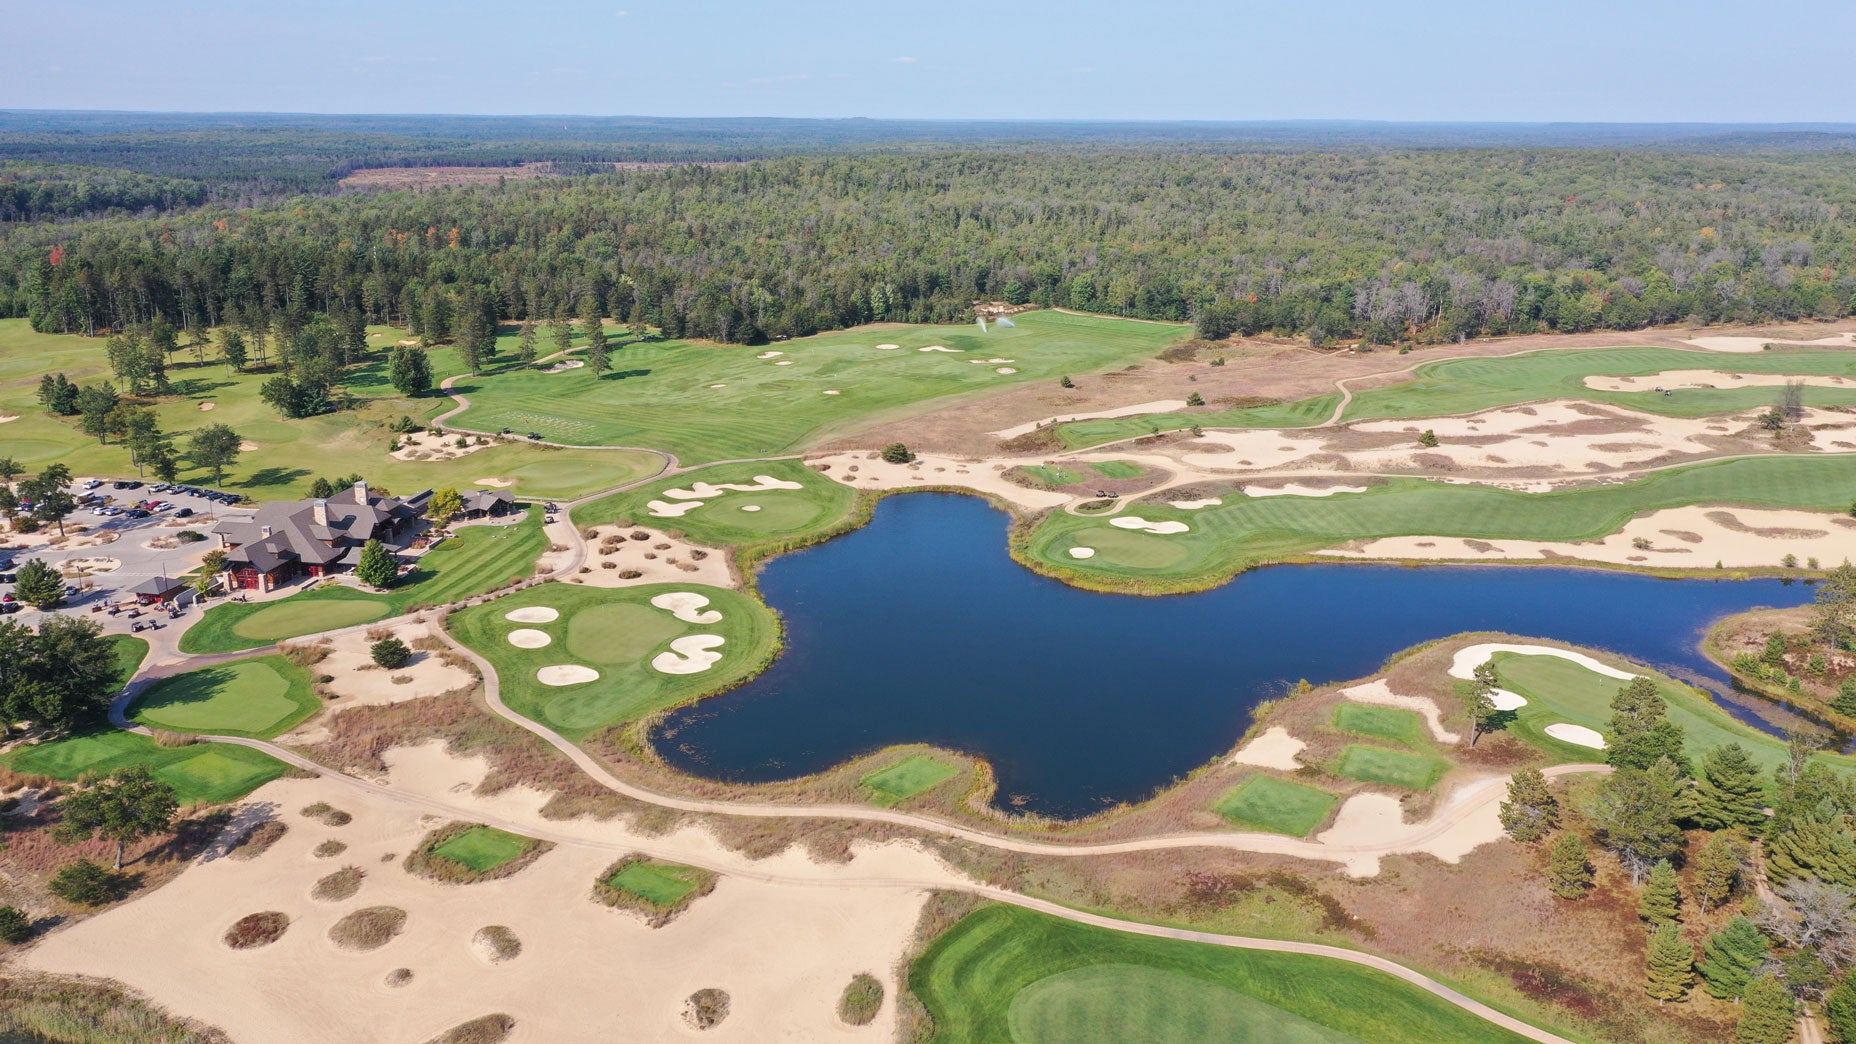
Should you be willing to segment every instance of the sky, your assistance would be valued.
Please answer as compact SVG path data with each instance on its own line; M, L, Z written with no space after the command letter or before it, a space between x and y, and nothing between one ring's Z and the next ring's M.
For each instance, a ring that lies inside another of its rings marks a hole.
M1349 119L1414 121L1799 122L1856 120L1856 78L1850 66L1856 7L1850 0L1567 0L1553 5L1454 0L1120 0L938 0L934 3L708 0L451 0L309 0L284 4L259 0L0 0L0 108L279 112L1196 120Z

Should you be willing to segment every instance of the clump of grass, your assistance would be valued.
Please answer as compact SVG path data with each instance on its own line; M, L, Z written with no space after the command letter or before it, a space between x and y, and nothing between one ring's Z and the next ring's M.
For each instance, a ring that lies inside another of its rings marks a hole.
M134 1041L155 1044L227 1044L229 1038L217 1030L170 1014L112 982L81 977L22 974L14 971L0 981L0 1039L40 1042L101 1042Z
M280 647L280 653L290 662L300 667L307 668L320 663L332 652L327 646L311 645L285 645Z
M492 963L501 963L515 958L520 954L522 947L520 940L510 928L502 925L491 925L480 929L473 935L473 942L484 950Z
M366 874L359 866L349 865L320 879L312 889L311 896L317 900L331 902L346 900L353 897L358 891Z
M687 1021L697 1030L708 1030L721 1023L729 1015L730 999L726 992L718 988L704 988L693 993L687 1000L684 1014Z
M554 846L549 842L523 837L469 822L455 821L429 832L403 863L408 872L450 884L469 884L508 877L525 868Z
M343 827L352 821L352 815L325 802L317 802L300 809L300 815L317 820L330 827Z
M228 929L223 938L224 944L231 949L240 950L253 949L271 944L280 939L289 926L290 919L286 914L276 911L265 911L247 915L241 918Z
M344 842L333 839L322 841L313 851L313 855L318 858L331 858L341 854L346 851L348 846Z
M230 857L241 860L251 860L261 855L285 835L287 831L287 824L279 820L272 819L260 823L247 830L231 843L228 853Z
M838 1011L840 1018L848 1024L855 1026L869 1025L881 1010L884 997L884 989L880 980L867 973L860 973L854 977L846 987L839 1002Z
M395 988L402 987L412 981L414 974L410 968L401 967L390 971L383 980L385 985Z
M458 1025L430 1040L426 1044L496 1044L506 1039L515 1026L515 1019L503 1012L483 1016Z
M345 916L329 929L328 935L332 942L344 949L370 951L384 946L403 930L408 916L404 909L388 906L375 906L357 910Z

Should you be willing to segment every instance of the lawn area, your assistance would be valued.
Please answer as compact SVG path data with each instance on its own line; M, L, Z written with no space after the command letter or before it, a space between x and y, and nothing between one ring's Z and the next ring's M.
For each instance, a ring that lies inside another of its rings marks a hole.
M165 731L268 738L281 734L315 713L321 705L313 692L308 672L279 656L264 656L206 667L160 680L137 698L130 715L139 724Z
M522 856L537 843L532 839L488 826L476 826L461 833L433 849L433 854L460 864L477 873L486 873Z
M1142 466L1134 463L1125 461L1092 462L1089 467L1104 477L1116 479L1139 477L1143 472Z
M1360 539L1413 535L1432 535L1488 539L1583 540L1614 532L1633 516L1660 509L1700 503L1845 511L1856 482L1856 457L1764 457L1698 464L1654 473L1632 482L1538 493L1411 479L1394 479L1361 493L1324 497L1227 498L1225 504L1192 512L1143 501L1132 510L1150 521L1182 521L1192 528L1186 533L1159 535L1110 528L1105 520L1052 511L1034 530L1025 549L1031 558L1052 572L1098 586L1125 589L1208 586L1250 566ZM1078 545L1096 548L1096 556L1080 561L1067 552Z
M515 526L468 526L429 552L394 587L380 593L337 584L302 591L279 600L250 603L222 602L210 609L182 635L179 648L188 653L218 653L254 648L285 639L399 615L420 606L450 603L530 575L547 545L540 508L530 508L527 519Z
M150 737L106 727L99 728L46 743L20 747L0 757L0 763L15 771L73 781L86 773L106 773L119 768L141 765L149 766L157 777L173 786L181 803L221 803L236 800L288 771L285 764L257 750L226 744L203 743L177 747L161 747Z
M1338 796L1318 788L1266 775L1256 775L1233 788L1214 805L1214 811L1239 825L1304 838L1326 820L1338 800Z
M1558 722L1581 725L1606 734L1612 713L1610 702L1625 682L1600 675L1572 661L1554 656L1498 653L1493 660L1502 686L1528 698L1530 703L1516 711L1507 729L1562 762L1580 763L1604 760L1603 752L1557 740L1543 733L1546 726ZM1773 770L1788 759L1785 741L1741 723L1707 697L1682 684L1650 673L1667 705L1669 719L1684 728L1684 750L1697 765L1707 750L1733 742L1739 742L1769 781ZM1842 771L1856 771L1856 758L1827 752L1813 758Z
M421 422L456 405L446 396L406 399L387 380L385 353L405 331L371 326L368 342L376 357L347 370L343 387L356 401L352 409L285 422L259 399L258 388L275 373L268 369L234 373L216 361L216 351L208 349L206 364L196 363L190 348L174 353L168 370L173 390L153 403L162 431L176 434L182 447L191 429L224 422L258 447L242 453L222 486L262 500L300 498L317 476L359 471L376 487L406 494L447 485L467 488L479 477L511 478L521 496L567 499L654 474L663 464L654 454L607 450L568 450L517 443L494 446L449 461L401 461L390 457L388 424L408 415ZM61 460L76 474L134 475L126 449L114 442L105 445L82 433L75 418L49 417L36 400L37 381L42 374L63 372L74 382L109 378L103 339L34 333L24 319L0 320L0 414L17 414L20 419L8 424L6 452L30 469ZM460 371L454 349L433 349L434 370L440 374ZM210 483L208 471L183 466L182 481ZM512 358L516 334L498 340Z
M1055 487L1065 486L1081 481L1081 476L1067 469L1053 465L1028 465L1022 467L1022 471L1033 478Z
M1336 727L1346 732L1392 740L1418 750L1428 749L1429 741L1428 729L1416 711L1344 701L1337 706L1334 721Z
M1375 782L1411 790L1425 790L1435 784L1449 768L1449 763L1441 758L1357 744L1344 748L1334 770L1336 775L1368 782Z
M601 376L584 367L553 374L527 367L460 379L453 389L471 399L472 408L452 420L459 426L482 430L538 431L550 440L577 445L646 446L673 451L685 464L795 452L823 437L850 432L870 422L916 413L924 403L1148 359L1190 335L1187 327L1036 310L1016 317L1014 327L995 327L982 335L974 325L936 326L879 325L794 339L769 346L698 344L672 340L632 341L615 330L612 372ZM1011 359L1008 375L988 360ZM878 344L897 344L901 350L878 350ZM919 351L934 345L954 352Z
M779 631L775 617L757 601L735 591L698 585L662 584L613 589L551 582L452 614L447 625L458 639L489 659L499 674L502 696L511 708L576 740L602 728L638 718L732 686L762 670L777 650ZM666 673L652 667L653 658L668 651L671 641L689 635L716 635L725 639L719 661L706 670L685 674ZM705 611L720 611L723 620L712 624L689 624L650 604L650 599L664 593L695 591L711 600ZM598 671L598 680L561 686L543 685L536 676L541 667L575 665ZM541 648L521 649L509 643L508 634L517 628L541 630L553 640ZM557 609L559 620L542 623L509 621L507 613L526 606Z
M140 665L147 655L149 648L148 641L132 634L116 634L107 637L115 656L118 673L118 688L125 686L134 676Z
M1222 410L1195 408L1169 413L1077 421L1057 425L1056 432L1065 449L1075 450L1150 434L1156 430L1162 432L1186 429L1196 425L1206 428L1280 428L1307 427L1326 423L1340 399L1336 393L1290 402Z
M897 764L861 777L860 784L870 791L872 801L880 806L889 807L922 793L958 774L959 769L940 760L926 755L914 755Z
M850 514L856 495L852 488L811 469L795 459L720 465L648 484L644 487L592 501L574 510L571 519L579 526L607 525L626 518L636 525L655 527L710 546L744 546L806 538L840 524ZM671 489L697 493L696 484L756 486L759 475L802 486L798 489L776 489L753 492L728 491L698 501L666 495ZM652 514L651 502L673 505L698 502L702 505L673 518Z
M700 871L686 866L643 859L636 859L628 862L620 869L605 879L606 886L636 897L655 907L670 908L682 901L701 886Z
M1514 1035L1390 975L1329 958L1245 950L1139 936L1071 922L1010 906L980 908L935 940L909 970L910 988L934 1016L935 1042L1010 1041L1022 1044L1119 1044L1126 1041L1165 1044L1367 1041L1388 1044L1434 1044L1439 1041L1519 1042Z

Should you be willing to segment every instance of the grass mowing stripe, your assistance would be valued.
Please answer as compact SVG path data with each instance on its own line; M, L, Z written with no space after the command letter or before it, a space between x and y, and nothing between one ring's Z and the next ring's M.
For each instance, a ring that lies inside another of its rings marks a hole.
M1266 775L1257 775L1232 788L1214 806L1214 811L1237 824L1297 837L1305 837L1324 821L1338 801L1338 796L1318 788Z
M265 656L211 666L162 679L136 698L131 715L137 723L165 731L269 738L281 734L315 713L321 706L312 689L308 672L279 656Z
M149 736L103 727L43 743L23 746L0 756L0 763L17 772L44 775L71 782L88 772L107 773L128 766L145 765L175 788L181 803L221 803L238 799L288 771L284 763L262 752L239 746L209 743L163 748Z

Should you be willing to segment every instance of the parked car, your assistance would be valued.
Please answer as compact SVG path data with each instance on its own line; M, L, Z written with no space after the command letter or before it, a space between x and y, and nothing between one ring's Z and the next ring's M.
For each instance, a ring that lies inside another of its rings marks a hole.
M22 607L19 603L11 601L0 601L0 615L5 615L20 612Z
M82 488L86 490L93 490L102 485L102 481L94 478L83 483Z
M150 517L152 513L148 510L140 508L135 508L126 512L126 517L133 519L142 519Z
M193 509L189 507L181 507L175 513L175 517L184 518L192 516L194 513Z

